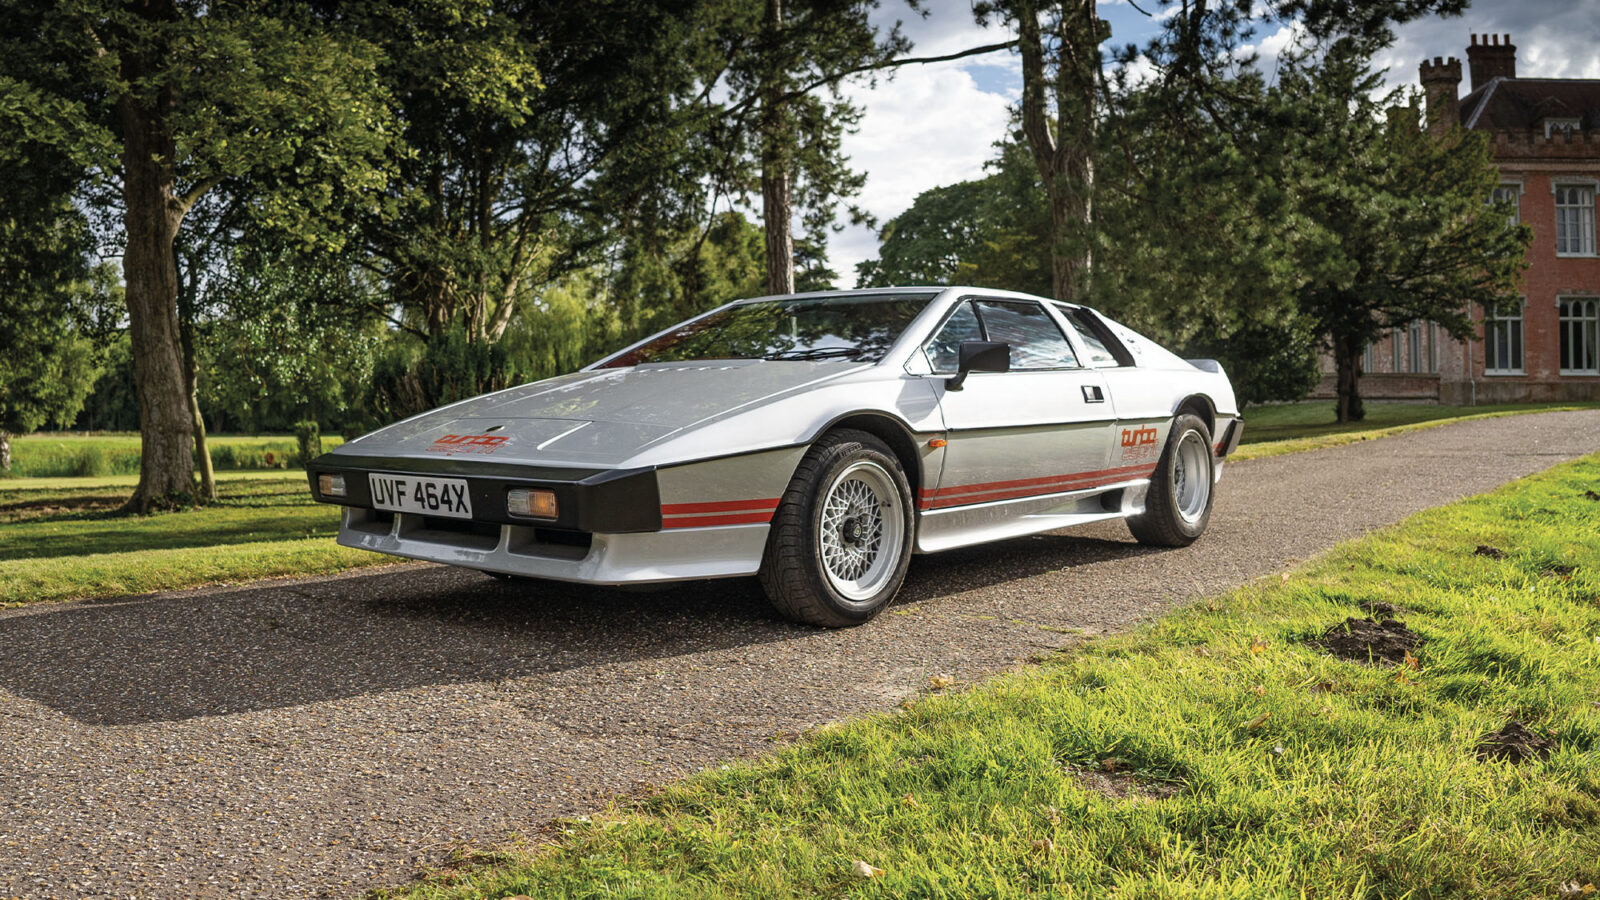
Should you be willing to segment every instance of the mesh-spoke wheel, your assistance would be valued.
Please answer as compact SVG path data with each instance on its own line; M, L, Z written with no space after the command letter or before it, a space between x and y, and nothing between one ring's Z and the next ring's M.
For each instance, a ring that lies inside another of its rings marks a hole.
M760 579L777 610L797 621L836 628L868 621L890 602L904 578L911 551L913 522L909 483L896 457L877 437L850 429L825 434L808 452L797 469L773 519Z
M1184 413L1175 417L1168 439L1147 491L1145 512L1127 519L1128 527L1136 539L1145 544L1170 547L1186 546L1196 540L1205 530L1211 510L1215 469L1209 429L1203 420L1192 414Z
M1198 521L1209 505L1212 482L1212 473L1207 442L1197 431L1190 430L1183 433L1176 448L1172 477L1172 493L1178 515L1187 523L1193 524Z
M821 552L823 567L833 588L845 597L855 601L871 599L894 573L894 563L905 537L900 516L893 513L899 495L889 473L874 461L863 460L848 467L835 478L824 500L818 523L817 542Z

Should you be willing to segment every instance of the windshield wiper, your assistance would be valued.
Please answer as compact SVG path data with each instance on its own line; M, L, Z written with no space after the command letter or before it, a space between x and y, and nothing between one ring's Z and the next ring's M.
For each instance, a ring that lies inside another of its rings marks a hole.
M830 347L828 348L813 348L802 350L783 351L763 356L764 359L774 361L814 360L832 358L857 357L864 352L861 348L849 347Z

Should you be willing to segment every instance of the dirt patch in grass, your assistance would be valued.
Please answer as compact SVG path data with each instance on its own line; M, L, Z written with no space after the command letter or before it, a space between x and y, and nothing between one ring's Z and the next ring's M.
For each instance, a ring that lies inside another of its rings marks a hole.
M1592 501L1600 501L1600 493L1598 493L1593 490L1586 490L1585 493L1586 498Z
M1549 756L1554 744L1548 739L1527 728L1524 724L1516 720L1511 720L1499 730L1483 735L1476 746L1477 757L1482 760L1502 760L1517 764L1536 757L1542 759Z
M1403 621L1391 618L1380 621L1371 618L1359 619L1349 616L1345 621L1331 627L1318 639L1312 642L1336 657L1362 663L1388 663L1397 665L1404 663L1412 650L1424 642L1422 637L1408 628Z
M1474 551L1474 555L1486 557L1498 560L1506 558L1506 552L1494 546L1479 544Z
M1066 766L1066 772L1083 786L1112 799L1158 800L1172 797L1181 791L1181 785L1153 780L1123 769L1120 760L1112 758L1103 761L1099 768L1080 766Z
M1395 619L1404 614L1405 610L1392 603L1381 601L1365 601L1360 604L1360 608L1367 612L1374 619L1380 621Z
M1577 570L1577 566L1571 565L1558 564L1545 567L1540 572L1547 576L1556 577L1564 579L1570 579Z

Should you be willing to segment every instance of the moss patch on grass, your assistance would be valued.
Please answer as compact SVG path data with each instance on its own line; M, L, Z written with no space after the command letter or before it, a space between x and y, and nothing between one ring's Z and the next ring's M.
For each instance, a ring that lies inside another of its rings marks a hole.
M385 896L424 898L565 897L1301 897L1518 898L1562 895L1600 881L1600 504L1584 496L1600 479L1599 454L1460 503L1414 516L1402 525L1342 546L1282 579L1273 577L963 692L926 696L903 712L821 729L785 751L710 772L622 804L603 817L557 823L544 850L513 846ZM1376 667L1336 658L1316 643L1331 625L1391 607L1423 638L1409 663ZM1514 719L1550 743L1550 753L1517 763L1479 757L1479 741ZM1479 543L1506 549L1504 559L1474 555ZM1115 775L1122 788L1111 789L1083 772Z

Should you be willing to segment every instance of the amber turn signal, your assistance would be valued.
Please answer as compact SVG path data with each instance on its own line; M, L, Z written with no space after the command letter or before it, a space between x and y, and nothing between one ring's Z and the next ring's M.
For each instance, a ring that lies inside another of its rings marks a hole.
M928 441L928 447L937 449L947 446L947 440L940 438L935 438Z
M556 496L553 491L545 490L513 489L507 493L507 507L510 514L522 517L552 519L557 518L558 508Z

